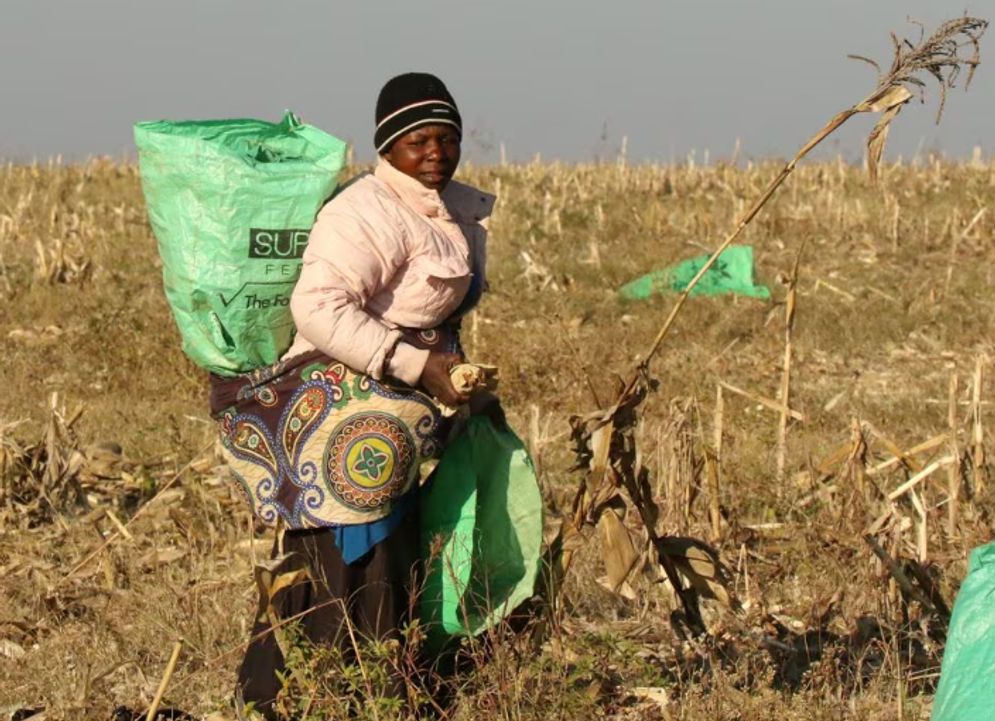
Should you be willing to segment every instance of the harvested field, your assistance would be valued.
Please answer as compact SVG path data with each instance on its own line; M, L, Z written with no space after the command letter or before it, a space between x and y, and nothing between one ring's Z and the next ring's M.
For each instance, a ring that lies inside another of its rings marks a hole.
M995 164L931 160L882 166L875 185L862 169L827 160L801 165L738 242L753 245L757 278L771 288L773 299L692 296L651 368L653 387L632 430L662 535L700 538L720 551L739 607L703 599L704 638L688 638L671 587L642 556L614 583L600 556L613 532L590 528L578 543L557 604L525 633L500 632L467 650L468 663L449 683L452 719L870 719L877 721L927 720L939 671L947 615L965 571L968 550L992 538L992 363L995 334ZM97 159L85 164L0 167L0 710L24 719L35 708L47 719L109 719L118 705L144 711L155 695L177 638L184 643L163 704L197 716L228 711L235 672L255 606L252 561L266 557L270 541L232 494L213 447L205 374L184 358L165 300L135 166ZM501 196L491 228L489 274L492 291L463 327L469 357L501 368L501 393L512 425L526 439L541 475L551 520L569 512L578 481L568 419L608 405L670 311L674 296L622 302L615 290L634 277L713 249L781 165L637 166L622 163L594 165L540 164L462 168L462 178ZM347 686L326 683L306 658L289 703L307 718L333 718ZM641 553L645 534L637 513L615 513ZM784 308L797 258L793 328L786 334ZM788 336L791 366L786 429L781 394ZM389 704L370 701L364 718L393 718Z

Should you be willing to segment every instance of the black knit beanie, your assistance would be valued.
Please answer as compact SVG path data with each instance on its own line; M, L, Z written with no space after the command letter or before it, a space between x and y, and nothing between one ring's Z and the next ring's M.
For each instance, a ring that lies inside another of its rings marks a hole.
M418 127L431 124L448 124L454 126L461 136L461 118L453 98L441 80L433 75L425 73L406 73L390 79L381 90L376 105L376 127L374 141L378 154L384 154L398 138Z

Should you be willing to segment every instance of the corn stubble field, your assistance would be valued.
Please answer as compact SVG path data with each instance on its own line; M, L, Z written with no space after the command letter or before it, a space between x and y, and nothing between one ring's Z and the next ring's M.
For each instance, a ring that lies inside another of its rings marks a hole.
M467 661L448 682L450 719L927 719L937 680L949 607L966 572L967 551L991 537L992 370L995 164L932 161L884 167L875 186L859 168L828 160L801 166L740 240L754 246L758 280L771 286L773 300L692 297L651 368L654 385L629 433L639 446L633 464L654 502L656 534L697 538L717 549L729 573L725 589L697 578L707 636L689 639L672 589L644 549L647 533L631 504L609 503L611 515L570 539L572 559L554 608L538 606L537 620L517 635L503 630L463 651ZM134 166L96 159L83 165L9 166L0 170L0 349L0 707L15 718L108 719L119 704L143 711L153 699L176 639L184 644L162 704L201 716L229 709L234 674L256 603L252 566L267 555L270 540L235 499L215 454L205 375L185 359L162 292L159 265ZM463 327L470 358L500 366L501 392L511 423L527 441L540 473L551 527L569 515L578 481L568 419L608 405L673 305L673 295L625 303L614 292L622 283L651 270L709 251L779 168L773 163L711 167L535 164L462 169L462 179L500 194L488 251L492 291ZM284 705L304 718L332 718L347 705L350 684L368 690L348 669L322 673L305 655ZM369 699L359 707L363 718L393 718L390 702ZM793 328L786 332L785 304L797 258ZM790 358L787 425L781 400L786 355ZM624 532L638 557L612 557ZM439 713L422 692L422 713Z

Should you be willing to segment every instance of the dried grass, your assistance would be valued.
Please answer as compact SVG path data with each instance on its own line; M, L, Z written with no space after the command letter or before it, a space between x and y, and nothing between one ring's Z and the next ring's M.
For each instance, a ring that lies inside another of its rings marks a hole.
M862 616L874 616L880 627L861 648L888 648L920 614L860 538L885 509L891 514L875 535L894 558L918 559L919 511L898 498L895 514L883 498L946 451L949 373L972 379L980 356L991 353L990 248L980 241L995 229L986 214L963 241L948 290L931 302L929 288L946 285L949 241L942 229L955 210L968 219L995 200L995 170L932 162L922 169L890 166L880 189L869 187L857 170L823 164L799 169L794 181L804 192L779 200L749 233L764 280L792 266L795 252L781 238L804 236L810 246L799 269L798 304L804 320L795 328L792 397L805 422L796 422L786 446L785 484L774 483L777 415L729 392L723 398L719 550L729 557L745 617L702 606L709 629L725 622L739 658L704 674L689 668L716 651L684 649L684 666L667 666L676 642L668 620L675 607L666 586L641 569L627 578L636 600L617 599L589 580L602 575L596 552L582 547L566 582L568 624L555 637L571 652L557 661L525 652L501 671L523 680L550 673L576 679L549 692L578 716L610 707L618 714L643 706L623 688L667 686L674 719L739 708L736 688L749 688L757 719L767 704L785 719L818 706L848 714L893 714L897 678L910 679L907 693L930 689L927 666L887 654L857 674L844 663L817 676L796 644L812 627L809 617L841 586L848 590L828 615L826 634L848 639ZM605 295L634 274L696 252L683 241L723 216L771 170L767 167L628 168L624 184L601 168L526 166L466 171L473 181L490 187L498 177L511 195L495 225L492 252L494 293L481 309L475 357L501 366L508 415L538 449L549 496L568 496L570 458L564 451L565 418L589 408L592 388L604 399L614 393L611 369L627 367L667 303L621 304ZM246 515L212 479L209 459L181 476L176 495L129 526L134 538L115 543L51 596L47 590L103 541L118 529L109 516L68 518L69 533L48 522L0 537L4 571L17 584L6 590L3 635L26 651L0 692L4 703L38 704L90 714L118 703L149 704L169 653L160 640L167 629L195 640L166 699L170 704L206 710L227 693L253 603ZM105 455L101 472L76 474L94 501L125 520L199 450L211 431L203 410L203 384L178 353L175 331L158 294L154 257L144 226L135 224L95 256L92 298L84 303L72 286L34 286L30 256L17 254L23 245L4 244L16 295L1 334L8 385L26 390L2 400L5 448L43 449L51 415L50 391L85 409L60 457L115 440L125 451ZM784 329L763 303L727 298L690 303L678 348L660 368L658 389L646 400L645 423L634 430L661 509L660 531L712 538L713 518L705 461L713 439L704 405L719 381L741 388L774 389L779 383ZM923 478L929 567L948 603L964 570L965 549L988 537L986 395L972 383L958 386L958 435L973 450L961 466L961 512L955 536L946 532L946 477ZM536 230L543 220L526 194L535 185L548 185L572 242L549 240ZM106 187L108 209L129 196L139 208L134 174L109 166L90 175ZM532 249L568 290L541 289L519 275L522 249ZM640 654L615 691L585 696L586 683L606 684L619 642ZM58 689L36 671L43 659L85 659L90 666ZM485 670L462 702L485 719L493 706L492 670ZM146 313L121 315L121 322L97 324L122 292ZM901 214L895 253L893 215L877 211L897 192L918 215ZM764 690L780 673L799 678L796 692L773 699ZM593 241L601 248L602 268L596 273L572 251ZM605 209L605 235L581 212L596 197ZM823 277L855 297L853 304L811 287ZM850 442L852 417L870 420L876 433L860 430L859 447ZM645 229L638 231L621 197L636 197ZM540 700L527 693L516 702L539 718ZM65 330L59 335L15 333L57 323ZM79 170L53 168L45 186ZM136 256L122 269L118 248L133 248ZM144 414L122 404L122 398L145 400ZM52 378L30 391L41 364ZM115 233L113 211L94 217ZM762 631L772 616L788 630ZM678 686L660 674L680 667ZM182 604L171 589L194 588ZM912 694L906 712L922 704Z
M606 574L597 549L580 543L543 651L532 650L527 638L501 637L501 656L462 678L457 717L496 718L512 707L523 718L639 717L660 708L634 689L666 688L671 718L893 718L900 682L907 717L925 717L940 651L936 622L862 539L869 532L899 568L922 567L948 605L966 568L966 549L990 537L986 362L994 336L989 213L961 240L948 285L951 240L981 208L995 204L995 169L932 161L921 168L891 165L874 188L857 169L830 163L798 168L792 187L747 231L763 282L790 271L802 236L808 247L799 267L791 376L792 423L785 447L785 482L775 482L779 406L725 391L719 420L710 401L719 383L773 397L784 370L783 308L736 298L694 299L631 436L660 512L656 533L708 538L725 558L740 613L697 600L713 642L680 641L669 619L683 610L643 550L644 524L631 512L616 515L644 559L626 570L627 600L593 582ZM21 198L37 187L21 213L47 226L44 188L64 186L69 205L93 204L93 222L109 236L90 251L94 273L86 294L73 285L35 285L30 244L3 242L13 293L0 327L5 385L21 391L0 397L6 482L32 483L31 514L6 521L0 540L0 568L9 582L0 596L0 634L17 660L1 659L0 705L45 706L53 718L103 718L117 704L148 708L177 634L188 641L163 703L204 713L225 704L254 604L251 554L265 555L266 542L251 540L251 523L201 450L210 437L202 378L183 358L158 286L154 247L143 224L117 225L115 206L137 219L141 205L133 169L102 164L89 172L82 194L99 185L101 198L75 196L80 168L10 169L0 185ZM536 165L465 170L469 181L509 191L493 229L491 293L477 315L474 358L500 366L508 416L539 455L547 498L566 508L572 491L566 420L618 391L612 371L630 366L669 304L666 299L624 304L609 293L636 274L699 252L685 241L713 242L721 223L770 173L773 166L647 167L629 165L621 181L616 168ZM50 478L69 478L58 470L77 452L86 460L75 476L92 511L68 494L61 528L37 491L46 476L49 427L70 421L77 406L84 411L60 437ZM950 477L938 470L914 486L924 517L906 493L890 502L886 496L949 452L949 376L961 377L956 396L960 504L953 534L947 516ZM528 201L533 187L548 188L562 219L564 240L543 235L541 207ZM560 289L520 276L522 249L545 265ZM575 249L597 243L602 265L596 270ZM722 487L715 493L707 459L717 450ZM61 579L114 535L120 536L67 580ZM853 297L853 302L814 286L821 277ZM584 212L596 201L604 208L603 229ZM57 683L49 672L53 664L71 668ZM176 484L148 506L147 501L176 476ZM893 197L904 198L897 224L892 213ZM24 219L17 232L30 235L34 226ZM676 568L682 587L694 575Z

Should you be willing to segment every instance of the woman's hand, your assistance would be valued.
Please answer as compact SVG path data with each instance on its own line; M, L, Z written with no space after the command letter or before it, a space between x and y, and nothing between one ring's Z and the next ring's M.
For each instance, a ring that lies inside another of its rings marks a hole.
M468 395L457 392L452 383L450 376L450 368L464 360L459 354L430 352L419 380L420 385L440 402L447 406L454 407L464 404L470 399Z

